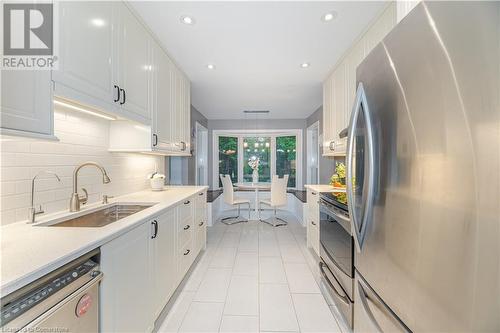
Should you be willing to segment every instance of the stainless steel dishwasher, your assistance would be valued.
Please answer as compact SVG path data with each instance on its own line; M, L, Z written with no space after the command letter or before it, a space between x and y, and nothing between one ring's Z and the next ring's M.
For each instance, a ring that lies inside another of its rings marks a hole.
M99 270L99 250L94 250L64 266L50 273L28 285L6 296L1 299L1 332L98 332L99 296L99 282L102 278L102 274Z

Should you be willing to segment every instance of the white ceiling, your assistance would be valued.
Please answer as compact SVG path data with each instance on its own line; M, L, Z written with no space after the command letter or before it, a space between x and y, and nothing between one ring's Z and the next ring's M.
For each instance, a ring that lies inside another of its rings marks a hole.
M192 104L209 119L244 119L243 110L271 110L269 118L306 118L322 104L322 81L342 55L365 28L384 8L385 2L209 2L169 2L142 1L132 2L132 6L156 35L170 55L191 80L191 92ZM322 15L333 10L338 12L337 19L327 23L321 20ZM196 23L191 26L180 23L180 18L184 14L194 18ZM306 69L299 67L302 62L310 62L310 67ZM215 70L206 69L209 62L217 65Z

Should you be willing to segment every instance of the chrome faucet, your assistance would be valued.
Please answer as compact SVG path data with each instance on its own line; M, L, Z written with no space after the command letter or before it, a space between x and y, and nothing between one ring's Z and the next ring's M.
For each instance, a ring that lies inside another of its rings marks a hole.
M45 213L44 212L41 205L37 208L35 208L34 203L34 197L35 181L40 174L44 174L53 175L60 183L60 179L59 177L56 173L48 171L41 171L36 175L32 178L31 189L31 205L28 212L28 222L26 222L31 224L35 222L35 217L40 214Z
M69 207L70 212L76 212L80 210L80 204L86 204L88 199L88 194L86 190L82 188L85 194L85 198L80 198L78 191L78 186L77 181L78 177L78 173L81 168L85 166L94 166L100 170L102 174L103 178L102 180L104 184L110 183L110 179L107 174L105 169L96 163L94 162L86 162L76 167L73 173L73 192L70 201L70 209Z

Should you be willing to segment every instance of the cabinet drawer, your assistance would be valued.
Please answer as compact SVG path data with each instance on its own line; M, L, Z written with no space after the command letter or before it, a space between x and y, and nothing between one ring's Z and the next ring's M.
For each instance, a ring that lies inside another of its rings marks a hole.
M188 241L192 238L194 226L193 227L192 219L186 219L178 222L177 233L178 244L178 248L183 247L186 243Z
M183 201L183 202L179 207L179 219L182 221L186 220L191 218L193 214L193 208L194 206L193 197L190 197Z
M178 255L178 266L180 277L179 275L179 280L183 279L185 274L189 269L191 265L194 260L194 254L193 243L191 240L188 242L179 250Z

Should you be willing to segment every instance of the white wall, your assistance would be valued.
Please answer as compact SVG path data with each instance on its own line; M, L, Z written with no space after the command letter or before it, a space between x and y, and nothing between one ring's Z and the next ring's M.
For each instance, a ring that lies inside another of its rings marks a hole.
M31 178L42 170L55 171L61 178L60 184L53 178L44 176L36 182L35 204L42 204L46 214L68 209L70 196L72 191L72 174L75 166L86 161L94 161L105 167L111 180L110 184L102 184L102 178L98 169L91 167L84 167L79 174L79 187L85 187L89 193L89 203L100 201L103 194L120 195L146 189L150 185L145 176L156 168L162 173L164 169L164 157L141 154L111 153L107 151L108 143L109 121L75 112L66 112L55 110L55 134L61 141L55 142L1 136L0 185L0 224L3 225L27 219L27 212L30 205L30 194Z

